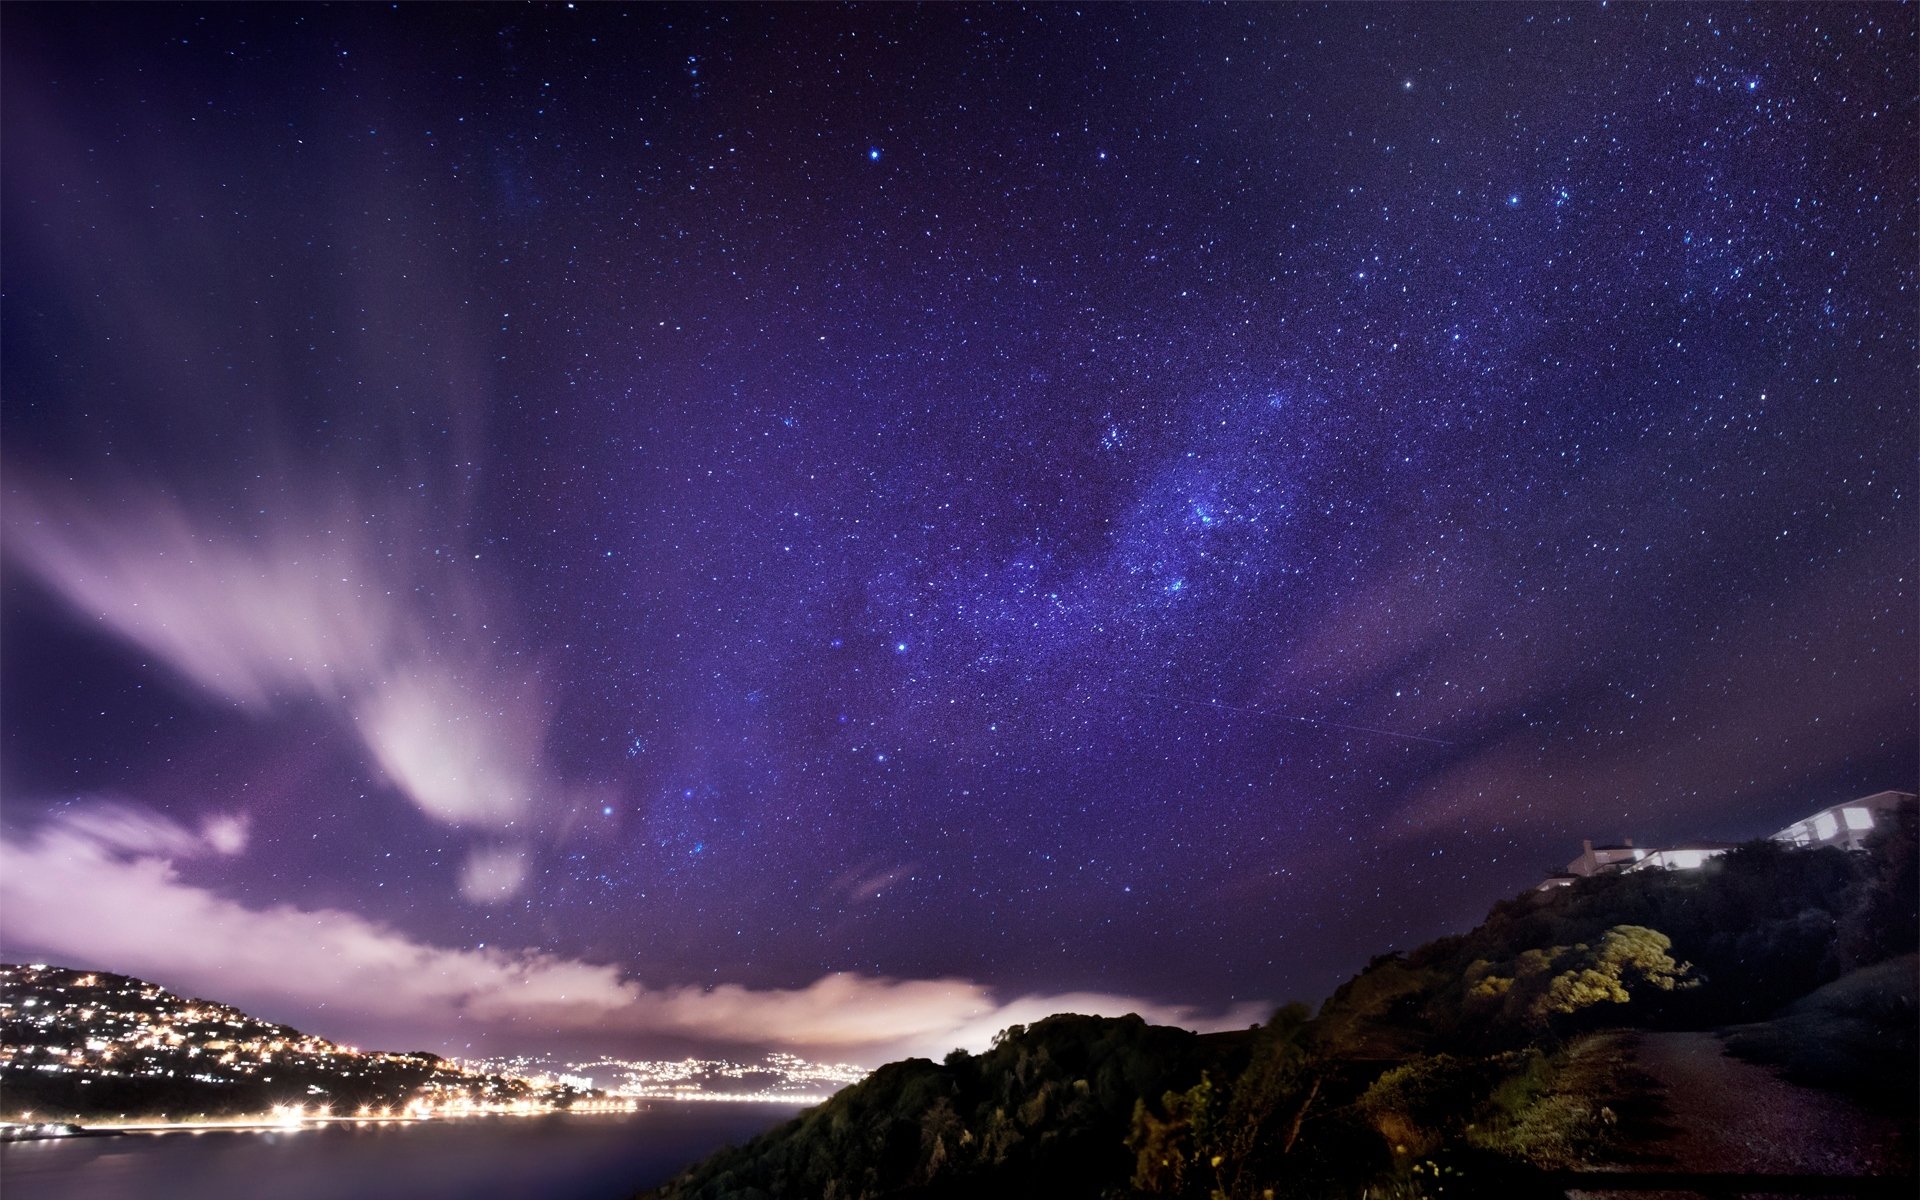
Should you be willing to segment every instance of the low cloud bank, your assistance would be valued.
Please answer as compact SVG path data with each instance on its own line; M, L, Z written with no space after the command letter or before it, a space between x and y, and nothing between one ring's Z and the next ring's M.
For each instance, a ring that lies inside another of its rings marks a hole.
M29 831L0 833L0 955L28 953L153 979L181 991L246 1005L350 1015L362 1027L497 1033L656 1035L707 1042L827 1051L872 1062L903 1054L939 1054L956 1046L979 1050L1003 1027L1063 1011L1115 1015L1134 1011L1150 1021L1203 1029L1242 1028L1267 1016L1268 1005L1249 1001L1215 1013L1104 993L1034 994L1003 1000L982 983L959 978L909 980L833 972L799 988L648 987L614 968L528 949L458 948L431 945L390 926L339 909L250 908L184 879L179 864L244 845L244 834L218 822L199 832L131 806L102 804L68 811Z

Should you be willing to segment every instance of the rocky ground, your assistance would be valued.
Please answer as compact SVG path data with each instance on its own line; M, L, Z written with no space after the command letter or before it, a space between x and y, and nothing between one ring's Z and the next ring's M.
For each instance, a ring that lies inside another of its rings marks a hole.
M1633 1063L1649 1078L1663 1109L1663 1136L1639 1148L1644 1165L1636 1169L1709 1173L1898 1177L1913 1174L1915 1131L1900 1117L1865 1109L1843 1096L1787 1082L1769 1068L1728 1056L1716 1034L1708 1032L1644 1033L1633 1040ZM1649 1200L1676 1200L1694 1193L1638 1193Z

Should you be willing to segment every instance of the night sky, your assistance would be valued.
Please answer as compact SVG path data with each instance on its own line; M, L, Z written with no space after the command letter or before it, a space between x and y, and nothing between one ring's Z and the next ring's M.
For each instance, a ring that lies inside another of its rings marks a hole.
M1461 929L1595 840L1746 839L1859 793L1915 785L1916 12L1891 6L1277 7L8 7L4 10L3 589L0 954L131 972L334 1036L493 1050L782 1044L864 1061L961 1044L1059 1007L1243 1026L1287 998L1318 999L1372 955Z

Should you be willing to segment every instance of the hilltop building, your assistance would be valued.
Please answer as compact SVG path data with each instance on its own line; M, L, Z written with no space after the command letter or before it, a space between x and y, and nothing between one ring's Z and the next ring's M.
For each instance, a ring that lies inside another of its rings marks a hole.
M1661 870L1687 870L1699 868L1708 859L1725 853L1733 847L1729 843L1691 842L1649 851L1639 860L1624 868L1628 871Z
M1835 846L1850 850L1863 849L1866 841L1890 812L1904 802L1913 802L1916 798L1913 793L1888 790L1823 809L1772 835L1771 840L1792 846L1811 848Z
M1584 840L1582 853L1561 871L1554 872L1534 888L1542 892L1572 885L1577 879L1608 873L1667 869L1692 870L1732 848L1728 843L1690 842L1662 848L1636 847L1632 838L1625 838L1620 845L1595 846L1591 840ZM1832 846L1859 851L1891 811L1902 804L1915 802L1915 794L1890 790L1824 808L1770 836L1773 841L1805 849Z
M1595 846L1591 839L1583 840L1583 853L1567 865L1565 874L1575 877L1585 877L1629 866L1643 859L1649 851L1642 848L1635 848L1633 838L1627 837L1619 846Z
M1569 886L1577 879L1610 872L1634 869L1651 855L1662 852L1634 846L1634 838L1628 837L1621 844L1596 846L1590 839L1583 840L1581 855L1568 863L1564 869L1548 876L1536 889L1542 891Z

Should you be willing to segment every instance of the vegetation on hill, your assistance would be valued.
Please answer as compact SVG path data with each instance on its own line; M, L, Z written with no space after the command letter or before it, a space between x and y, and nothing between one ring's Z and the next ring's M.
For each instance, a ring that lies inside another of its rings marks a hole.
M990 1194L1012 1179L1032 1194L1091 1195L1126 1183L1134 1167L1125 1140L1139 1096L1192 1087L1205 1071L1244 1064L1251 1035L1202 1036L1180 1029L1151 1026L1136 1016L1115 1019L1062 1015L1004 1031L984 1055L955 1051L939 1064L920 1058L890 1064L826 1103L678 1181L666 1193L675 1196L816 1196L842 1198L888 1195L958 1197Z
M1315 1012L1290 1004L1257 1031L1206 1037L1123 1019L1064 1016L1005 1032L988 1054L896 1063L780 1128L697 1165L655 1193L662 1200L866 1200L974 1195L1280 1200L1285 1197L1527 1195L1540 1188L1540 1170L1595 1164L1626 1152L1655 1116L1625 1052L1623 1029L1746 1026L1733 1043L1790 1064L1804 1079L1850 1088L1911 1111L1915 1089L1913 957L1920 928L1915 814L1909 805L1865 855L1751 842L1698 870L1610 875L1500 903L1474 931L1376 959Z

